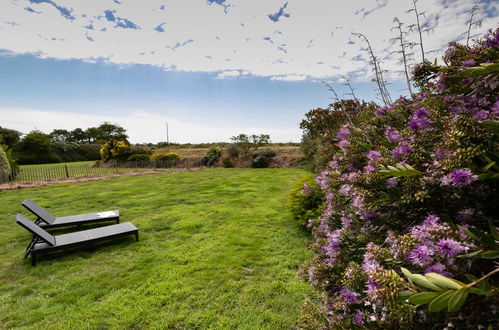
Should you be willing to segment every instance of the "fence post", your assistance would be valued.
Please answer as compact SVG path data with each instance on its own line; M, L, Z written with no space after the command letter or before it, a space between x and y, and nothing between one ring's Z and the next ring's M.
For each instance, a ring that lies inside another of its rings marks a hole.
M67 165L64 165L65 168L66 178L69 178L69 174L68 167Z
M191 160L187 159L187 169L190 170L190 161Z

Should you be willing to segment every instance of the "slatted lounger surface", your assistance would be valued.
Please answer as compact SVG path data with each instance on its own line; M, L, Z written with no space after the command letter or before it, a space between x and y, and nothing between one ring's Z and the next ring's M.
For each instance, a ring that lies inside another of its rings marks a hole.
M39 226L31 221L21 214L18 214L15 222L33 234L33 239L26 249L25 257L31 254L32 265L36 266L36 259L37 255L53 251L72 248L79 246L89 245L93 243L119 237L131 235L135 235L136 240L138 241L138 230L133 224L128 222L124 223L111 225L92 229L54 236L49 233Z
M119 224L119 211L115 210L102 212L59 217L57 218L53 216L44 208L39 205L31 199L28 199L22 202L22 205L38 217L35 223L41 227L48 228L68 226L75 225L79 225L97 222L108 221L115 221Z

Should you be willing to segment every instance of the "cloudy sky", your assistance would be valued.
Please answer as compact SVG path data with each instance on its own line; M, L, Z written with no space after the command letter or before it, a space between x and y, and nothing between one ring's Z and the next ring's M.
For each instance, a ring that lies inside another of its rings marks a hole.
M326 106L330 101L331 94L320 81L328 81L341 96L348 97L348 91L339 75L348 76L359 98L374 101L376 97L365 45L351 33L364 33L387 71L392 98L406 94L401 78L399 58L394 40L393 18L398 17L407 27L416 21L414 14L406 12L413 7L413 0L91 0L0 0L0 126L17 129L26 133L35 128L49 133L54 128L74 129L95 126L107 120L127 128L132 142L156 142L166 140L165 121L169 124L171 141L183 143L189 142L228 141L231 136L241 133L268 133L275 142L299 141L301 133L298 124L308 110ZM441 59L443 49L449 41L462 41L472 6L479 5L481 10L476 17L483 20L481 27L473 27L473 35L498 26L499 2L490 0L418 0L417 9L426 14L420 18L423 28L434 27L433 32L423 36L425 50L432 51L427 57ZM419 47L413 49L415 62L421 59ZM409 41L418 41L417 33L407 33Z

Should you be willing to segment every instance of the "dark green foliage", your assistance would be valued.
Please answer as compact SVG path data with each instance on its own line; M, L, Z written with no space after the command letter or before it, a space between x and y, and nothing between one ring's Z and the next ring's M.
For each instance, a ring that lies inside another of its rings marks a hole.
M329 105L326 109L320 108L314 109L305 114L305 119L300 123L300 127L303 131L301 146L305 161L312 166L314 171L324 168L334 154L339 150L337 144L338 140L334 133L345 123L351 121L354 123L360 120L357 115L369 109L374 110L377 106L372 102L367 102L356 100L340 100Z
M60 162L60 158L52 152L50 142L50 136L39 131L35 130L26 135L20 142L15 145L14 150L14 155L18 160L19 164L38 164Z
M231 158L223 158L222 163L224 168L232 168L234 167L234 163L232 162Z
M3 148L0 147L0 183L2 183L9 180L11 175L11 169L9 161L5 152Z
M6 145L10 148L11 148L17 143L20 141L21 132L11 129L0 127L0 136L2 137L0 143Z
M92 160L100 160L99 150L101 146L98 144L79 144L71 142L54 142L50 144L51 151L54 155L63 162L85 161Z
M213 146L215 147L210 148L207 153L201 160L201 164L207 166L211 166L215 165L217 161L218 161L222 154L222 148L218 146Z
M324 195L322 191L314 180L314 174L308 174L298 179L290 191L288 197L288 204L295 221L305 228L309 219L317 218L321 212L324 200Z
M251 166L254 168L265 168L269 167L271 161L273 157L274 157L278 154L275 151L268 149L252 154L252 161Z
M71 133L68 131L64 129L55 129L49 134L52 142L63 142L70 141Z
M149 155L147 154L131 154L127 159L127 161L149 161Z

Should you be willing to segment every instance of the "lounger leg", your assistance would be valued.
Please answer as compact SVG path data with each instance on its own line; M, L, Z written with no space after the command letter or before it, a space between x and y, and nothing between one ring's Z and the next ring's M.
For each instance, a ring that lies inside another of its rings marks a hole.
M36 265L36 254L32 254L31 257L31 262L33 267L37 266Z
M116 220L117 225L118 224L120 223L120 219L118 217Z
M33 238L26 249L24 257L25 258L30 254L31 250L36 243L38 238L34 237Z
M136 241L140 240L139 239L139 235L138 232L135 233Z

